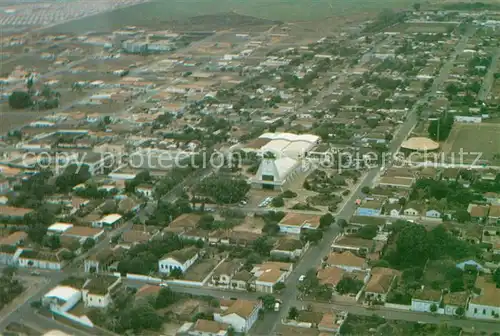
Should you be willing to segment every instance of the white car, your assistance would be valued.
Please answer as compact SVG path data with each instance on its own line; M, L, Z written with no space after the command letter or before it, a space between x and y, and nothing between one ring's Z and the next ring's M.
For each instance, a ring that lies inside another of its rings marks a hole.
M160 287L168 287L168 284L166 283L160 283Z
M305 277L305 275L301 275L299 278L299 282L300 282L304 281Z

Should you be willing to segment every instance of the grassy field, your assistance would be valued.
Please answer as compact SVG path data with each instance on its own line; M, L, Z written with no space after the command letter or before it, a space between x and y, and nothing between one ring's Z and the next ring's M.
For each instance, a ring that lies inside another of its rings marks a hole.
M468 153L482 153L481 160L487 160L491 163L499 164L498 159L493 161L493 156L496 154L500 154L500 124L455 124L451 133L445 144L444 149L447 154L454 153L456 159L461 151ZM470 155L464 155L464 159L473 159L478 155L472 154Z
M448 29L452 29L457 26L453 24L429 23L403 23L395 26L390 27L385 31L390 32L394 32L417 33L447 33Z
M228 12L234 12L242 15L246 15L269 20L288 21L301 21L318 20L330 17L338 17L366 12L377 12L385 8L410 8L415 0L283 0L155 0L154 1L125 8L74 21L51 28L48 31L57 32L66 32L81 33L89 31L108 31L128 25L143 26L154 26L167 25L173 21L182 21L191 17Z

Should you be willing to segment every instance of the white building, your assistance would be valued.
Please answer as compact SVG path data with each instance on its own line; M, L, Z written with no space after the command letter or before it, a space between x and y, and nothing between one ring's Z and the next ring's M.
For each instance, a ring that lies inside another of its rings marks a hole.
M227 324L232 326L235 331L238 332L245 333L249 331L252 326L258 318L258 314L259 310L262 306L262 301L256 301L244 300L238 299L231 302L229 307L221 306L222 312L218 312L214 313L214 320L218 322Z
M465 315L470 318L486 319L493 320L493 319L497 320L500 315L500 290L492 280L484 276L478 276L476 280L475 287L481 289L481 293L477 296L472 297L469 302L468 308Z
M67 231L68 230L73 227L73 224L67 223L56 222L47 228L47 234L50 235L60 235Z
M92 227L97 228L104 228L111 229L118 225L121 221L122 220L122 216L118 214L109 214L96 221L92 222Z
M57 286L44 295L42 299L42 305L49 307L50 311L61 312L66 312L75 306L80 300L82 296L81 292L78 290L68 286Z
M168 274L175 269L180 269L184 274L190 266L192 266L199 256L197 248L190 247L184 249L171 252L167 254L159 260L159 272Z
M111 296L114 290L116 290L121 283L121 278L112 276L97 276L87 280L84 285L82 291L82 295L83 301L86 307L90 307L105 308L112 302Z
M271 262L266 262L259 265L255 265L251 272L256 278L254 283L256 291L260 292L269 293L273 293L273 286L280 282L284 283L289 275L292 271L293 267L293 263Z
M454 121L458 123L481 123L482 121L482 116L454 116Z

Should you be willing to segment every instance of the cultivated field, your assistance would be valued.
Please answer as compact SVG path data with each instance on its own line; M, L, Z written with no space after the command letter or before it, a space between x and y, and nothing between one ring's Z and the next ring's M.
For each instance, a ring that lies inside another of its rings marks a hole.
M500 160L497 156L494 160L494 156L500 154L500 124L488 124L484 123L480 124L461 124L455 123L452 131L443 148L443 149L447 155L454 154L456 164L461 151L467 153L482 153L481 160L486 160L493 164L499 164ZM478 156L475 154L471 154L469 155L464 155L464 159L468 161L473 160Z
M221 19L217 22L199 22L205 19L213 20L204 16L230 12L262 19L284 21L302 21L319 20L330 17L344 17L348 15L355 15L361 12L377 12L384 8L410 8L415 0L386 0L382 2L370 0L283 0L279 1L273 0L184 0L180 1L158 0L151 2L125 8L74 21L49 28L50 32L66 32L81 33L89 31L109 31L128 25L152 27L164 27L170 24L174 30L185 29L193 30L208 29L217 29L216 26L224 27L233 26L266 24L258 20L243 19L243 22L225 22ZM196 22L188 19L198 16L200 20ZM196 29L189 29L189 25L196 27Z

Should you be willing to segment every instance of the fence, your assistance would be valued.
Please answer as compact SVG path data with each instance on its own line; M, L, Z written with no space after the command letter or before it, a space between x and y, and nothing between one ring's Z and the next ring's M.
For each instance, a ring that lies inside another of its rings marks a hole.
M163 279L149 276L148 275L132 274L128 273L126 276L127 279L134 280L143 281L145 282L160 283L164 280ZM120 275L120 273L115 273L113 274L118 274L119 277Z

